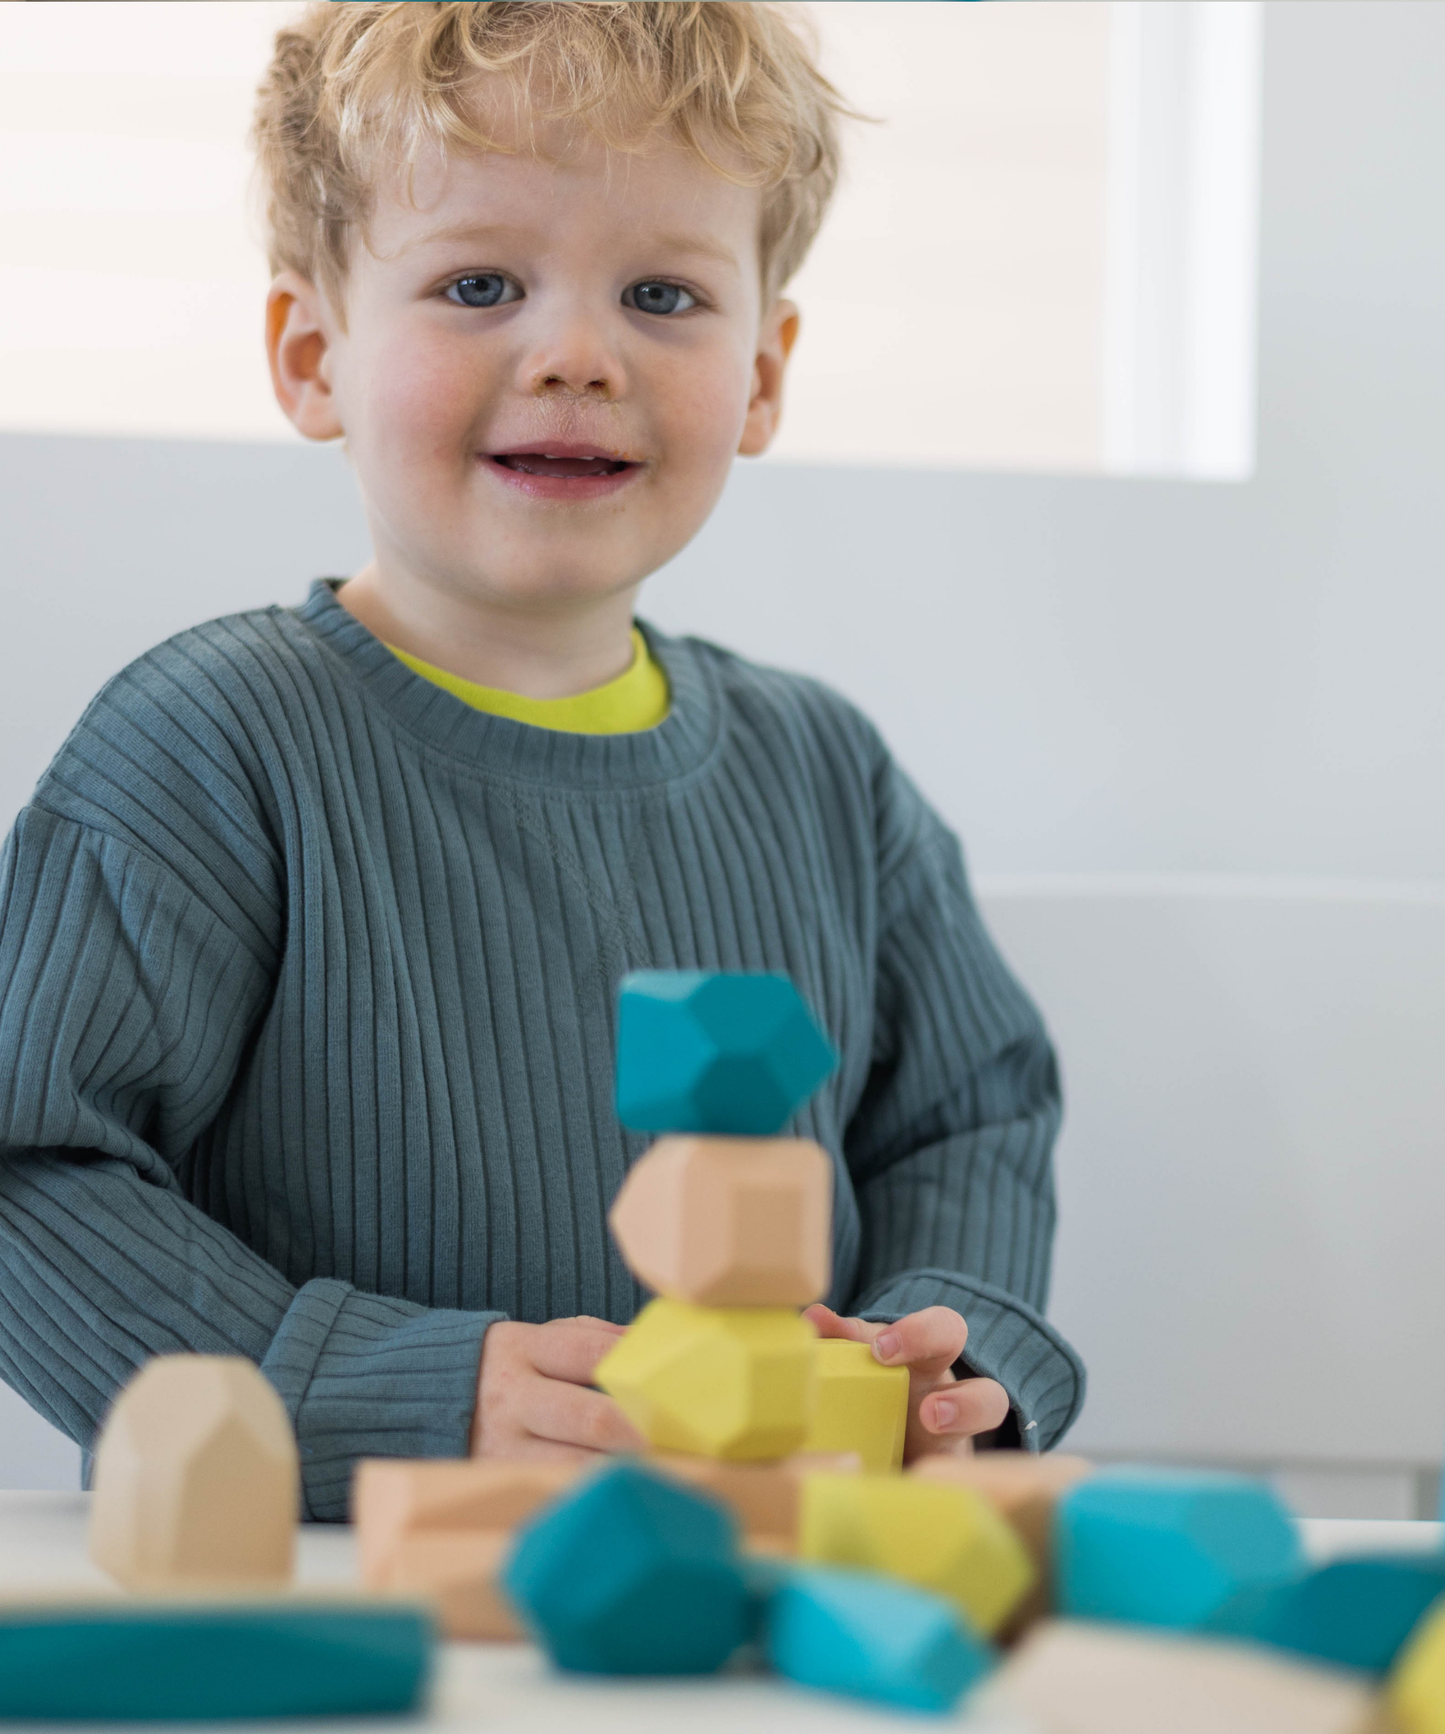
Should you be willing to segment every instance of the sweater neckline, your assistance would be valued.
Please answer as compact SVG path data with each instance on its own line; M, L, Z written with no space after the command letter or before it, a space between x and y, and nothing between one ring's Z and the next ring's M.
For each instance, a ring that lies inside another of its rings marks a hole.
M290 613L338 659L367 695L405 729L434 750L483 772L520 782L588 790L631 788L672 781L697 770L716 748L721 735L722 709L714 677L692 642L666 637L642 619L636 623L668 681L672 705L666 718L650 730L616 735L579 734L540 728L474 709L411 669L340 603L335 592L342 578L315 579L305 602Z

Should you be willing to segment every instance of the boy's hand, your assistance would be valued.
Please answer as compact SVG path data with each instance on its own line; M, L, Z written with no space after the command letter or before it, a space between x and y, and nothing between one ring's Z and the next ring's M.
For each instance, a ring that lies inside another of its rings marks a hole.
M594 1317L576 1317L535 1325L504 1320L488 1327L484 1338L471 1440L471 1455L550 1461L584 1460L601 1453L637 1452L645 1445L612 1399L590 1387L595 1366L623 1334L623 1327Z
M887 1325L842 1317L819 1303L803 1313L821 1336L871 1343L876 1358L882 1365L907 1367L910 1375L909 1413L904 1452L905 1462L930 1453L968 1452L974 1436L1002 1425L1010 1409L1008 1395L998 1382L981 1377L958 1381L951 1368L965 1347L968 1332L965 1321L957 1312L942 1306L932 1306Z

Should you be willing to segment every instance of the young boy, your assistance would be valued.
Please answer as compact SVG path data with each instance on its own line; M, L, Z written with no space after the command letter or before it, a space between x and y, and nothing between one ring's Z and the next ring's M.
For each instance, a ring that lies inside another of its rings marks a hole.
M266 331L277 398L307 438L345 438L373 531L374 560L345 583L319 582L303 606L227 618L179 635L120 674L90 707L15 825L0 879L0 1373L42 1412L88 1447L116 1391L149 1355L185 1350L250 1356L283 1394L300 1438L308 1515L343 1518L352 1463L365 1454L574 1456L638 1443L590 1373L643 1298L607 1237L606 1208L645 1141L621 1130L610 1102L617 982L634 967L777 970L793 977L841 1052L841 1068L797 1122L836 1159L835 1278L818 1330L872 1341L880 1360L912 1369L909 1455L1000 1439L1048 1447L1078 1412L1083 1370L1044 1318L1058 1093L1046 1032L980 928L954 841L855 710L823 687L633 623L637 588L704 524L737 454L761 453L774 432L798 311L778 294L817 229L835 177L837 99L781 11L715 0L708 4L320 4L279 37L257 122L274 269Z

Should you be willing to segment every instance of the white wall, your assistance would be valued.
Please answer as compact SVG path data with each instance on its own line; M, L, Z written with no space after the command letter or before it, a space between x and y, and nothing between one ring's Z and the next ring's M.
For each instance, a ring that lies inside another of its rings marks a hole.
M1316 1509L1409 1510L1445 1435L1441 1157L1445 717L1445 592L1438 575L1445 457L1445 248L1434 168L1445 156L1445 6L1401 0L1273 0L1266 6L1259 474L1239 486L765 466L742 468L712 525L652 588L651 615L826 676L863 701L966 838L995 927L1061 1036L1072 1111L1059 1159L1063 1205L1055 1314L1091 1362L1094 1393L1076 1439L1103 1454L1140 1452L1279 1465ZM345 569L362 547L350 486L337 454L289 448L47 439L1 438L0 804L10 811L104 673L162 632L225 607L298 595L308 571Z

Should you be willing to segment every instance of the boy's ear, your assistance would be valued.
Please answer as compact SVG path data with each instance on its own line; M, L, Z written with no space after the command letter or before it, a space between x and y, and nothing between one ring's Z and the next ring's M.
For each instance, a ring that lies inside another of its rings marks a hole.
M778 299L763 319L754 366L752 392L738 449L741 456L761 455L775 436L781 413L783 380L789 355L797 336L800 322L800 312L792 301Z
M332 387L332 322L319 289L298 273L287 269L275 277L266 302L266 346L275 396L290 421L307 438L320 441L342 437L345 431L339 419Z

